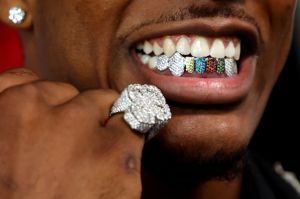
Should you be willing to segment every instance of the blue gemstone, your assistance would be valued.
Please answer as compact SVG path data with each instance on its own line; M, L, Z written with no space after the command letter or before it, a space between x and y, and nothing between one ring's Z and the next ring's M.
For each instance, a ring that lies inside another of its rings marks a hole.
M205 73L206 66L206 62L205 58L196 58L195 63L195 68L196 72L201 74Z

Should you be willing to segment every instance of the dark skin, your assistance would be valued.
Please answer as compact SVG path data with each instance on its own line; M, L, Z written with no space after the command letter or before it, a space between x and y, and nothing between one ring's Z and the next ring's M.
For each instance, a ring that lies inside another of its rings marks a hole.
M58 1L48 0L0 0L0 19L11 25L7 19L7 10L14 5L22 6L27 12L27 17L23 24L14 26L20 30L24 46L26 61L26 69L19 69L0 74L0 110L1 114L0 127L0 194L5 198L19 199L78 198L94 199L99 198L140 198L142 189L147 194L143 194L143 198L199 198L203 199L220 197L232 199L240 197L242 175L238 174L229 181L217 180L195 181L189 189L174 189L163 176L159 176L149 167L145 167L141 176L141 159L144 142L143 137L133 133L123 121L121 115L112 117L105 126L104 122L108 117L110 108L120 92L131 83L153 83L144 76L130 54L131 47L137 42L152 36L151 31L157 36L163 36L154 30L162 31L166 25L171 28L177 26L176 21L139 25L157 19L161 14L168 15L175 9L179 9L190 5L216 7L234 7L242 10L255 21L260 33L256 68L250 90L243 98L233 103L222 102L221 107L202 101L183 106L181 102L172 104L173 118L155 139L161 143L162 149L179 158L170 161L170 165L186 161L193 162L199 158L212 159L221 149L225 155L233 153L247 146L259 121L272 88L282 70L290 46L296 0L265 0L223 1L219 0L203 1L188 0L183 2L178 0L134 0L73 1L65 0ZM180 100L168 95L168 88L162 88L168 99L175 102ZM222 19L212 18L216 26L222 24ZM206 19L200 17L191 19L198 22Z

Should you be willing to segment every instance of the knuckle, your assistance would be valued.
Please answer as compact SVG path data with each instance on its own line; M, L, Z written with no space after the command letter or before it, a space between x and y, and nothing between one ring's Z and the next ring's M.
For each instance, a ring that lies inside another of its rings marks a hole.
M19 95L24 96L22 97L26 97L25 102L28 102L32 100L35 101L40 97L40 93L38 88L34 83L30 83L19 87L16 87L16 89Z
M61 87L66 91L76 94L79 94L79 90L74 86L73 85L61 82L53 82L54 84Z
M29 70L24 68L20 69L16 69L10 70L5 72L0 75L0 89L1 91L6 89L7 88L17 85L24 84L29 82L34 81L38 79L38 78L39 77Z
M35 85L38 89L45 103L51 106L57 106L65 103L69 101L75 97L79 94L79 92L76 88L71 85L65 83L49 81L38 81L34 83L36 84Z
M23 112L34 112L39 106L41 102L41 99L40 94L37 88L34 84L30 83L25 85L20 86L16 86L12 88L5 90L1 95L1 99L4 103L5 104L13 105L13 108L17 110L19 109Z
M132 151L133 150L126 150L118 149L122 151L120 152L119 150L119 155L113 157L115 157L115 158L117 169L121 174L123 176L127 178L129 177L136 180L136 178L138 178L140 177L141 167L141 160L137 153Z
M140 176L141 164L142 149L139 143L135 143L137 142L131 138L136 135L131 136L132 133L129 128L125 127L130 132L125 132L128 131L124 129L120 130L121 126L119 125L112 125L108 127L106 127L106 131L110 132L109 137L105 137L107 141L105 143L105 148L102 148L102 150L110 151L109 154L110 157L115 157L116 165L118 165L119 170L125 175L128 176Z
M98 90L94 90L88 91L86 92L87 96L95 99L99 99L101 100L105 97L106 99L110 99L115 98L120 95L115 91L110 89L100 89Z
M39 94L37 89L32 83L27 85L18 86L5 90L0 96L0 108L3 117L9 116L10 120L9 122L10 124L14 123L14 128L19 130L31 128L33 126L37 124L37 119L38 121L43 110L41 105L41 101L39 99Z
M97 147L96 154L97 157L100 153L101 155L99 156L107 158L113 161L116 169L122 176L129 177L127 176L135 177L139 177L141 169L141 154L139 149L133 144L127 143L129 142L124 143L124 139L121 139L120 136L115 136L110 131L109 135L105 135L100 139L104 141Z
M68 117L68 121L75 123L78 121L79 122L83 122L90 119L90 117L86 110L83 108L81 104L77 103L73 103L71 104L70 104L66 107L61 107L55 108L59 111L57 117L63 119L61 120L65 120L66 116Z
M41 89L46 90L55 90L59 89L63 92L61 93L71 93L78 94L79 92L75 87L69 84L61 82L44 81L38 81L35 85Z
M130 175L134 175L138 173L139 175L140 171L140 163L139 163L140 161L137 156L133 153L132 152L128 152L124 154L123 163L125 172Z
M32 84L30 82L30 84L15 86L7 89L2 92L0 96L5 97L14 101L15 102L25 102L34 100L38 95L38 91L36 87Z

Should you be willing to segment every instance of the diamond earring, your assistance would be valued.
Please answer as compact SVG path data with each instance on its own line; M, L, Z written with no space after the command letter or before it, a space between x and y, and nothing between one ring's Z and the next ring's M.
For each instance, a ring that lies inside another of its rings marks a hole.
M9 13L8 17L11 22L16 25L19 24L21 24L24 20L26 16L26 12L21 8L16 6L15 7L11 7L9 10L8 15Z

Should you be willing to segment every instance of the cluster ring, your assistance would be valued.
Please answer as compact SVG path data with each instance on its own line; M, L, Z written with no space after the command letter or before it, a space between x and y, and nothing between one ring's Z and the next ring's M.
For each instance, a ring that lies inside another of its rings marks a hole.
M112 116L117 113L124 113L123 118L132 129L146 135L146 139L149 140L155 136L158 132L171 118L171 114L170 109L167 103L165 98L162 93L156 86L150 85L131 84L123 91L112 107L110 115Z

